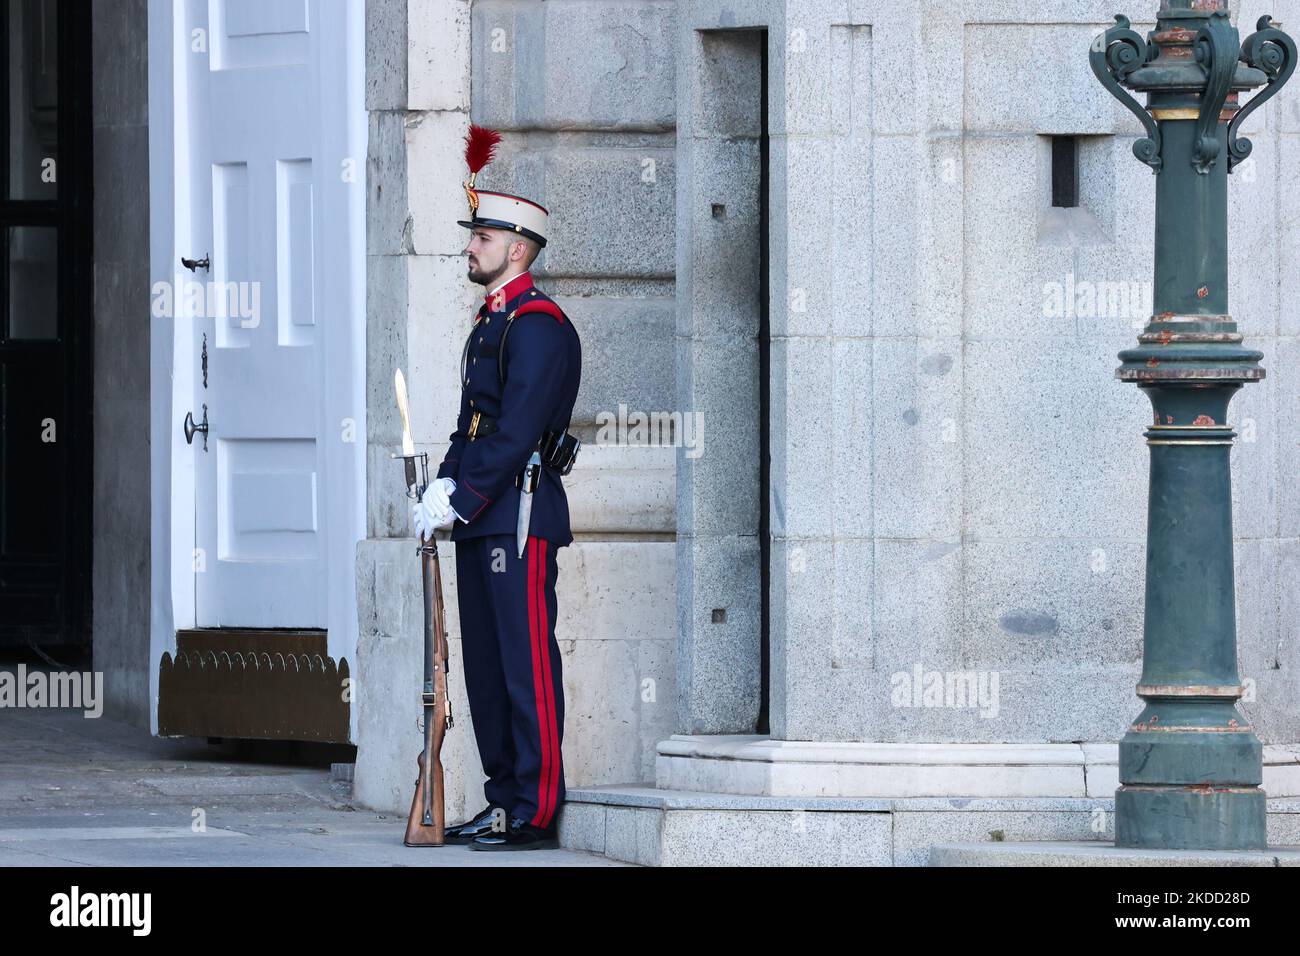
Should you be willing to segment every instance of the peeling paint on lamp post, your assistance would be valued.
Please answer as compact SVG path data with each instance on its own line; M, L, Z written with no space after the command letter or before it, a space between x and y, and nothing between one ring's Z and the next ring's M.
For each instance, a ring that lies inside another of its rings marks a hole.
M1154 406L1154 423L1145 433L1150 450L1143 673L1136 692L1146 705L1119 744L1119 786L1115 796L1117 846L1149 848L1258 849L1265 847L1265 794L1262 788L1262 745L1236 704L1242 692L1237 660L1229 454L1236 434L1227 423L1228 403L1241 385L1263 379L1262 353L1246 348L1227 307L1227 174L1251 153L1250 141L1238 135L1243 119L1282 87L1296 67L1296 45L1265 16L1243 44L1229 17L1226 0L1165 0L1157 15L1157 27L1144 41L1123 16L1092 45L1091 66L1103 85L1140 119L1146 132L1132 150L1156 175L1154 314L1139 338L1139 347L1121 352L1117 377L1142 387ZM1263 87L1243 108L1238 94ZM1149 97L1145 110L1124 87Z

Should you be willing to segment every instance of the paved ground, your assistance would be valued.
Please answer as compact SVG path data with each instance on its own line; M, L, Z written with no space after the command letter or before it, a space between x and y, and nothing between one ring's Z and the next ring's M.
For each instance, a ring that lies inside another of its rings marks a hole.
M0 866L133 865L194 866L622 866L592 853L564 850L499 853L474 852L464 847L417 849L402 846L405 819L351 806L349 784L332 780L329 769L242 759L235 744L215 746L193 739L162 739L108 718L85 719L81 711L0 708ZM206 832L195 832L195 821L202 818Z

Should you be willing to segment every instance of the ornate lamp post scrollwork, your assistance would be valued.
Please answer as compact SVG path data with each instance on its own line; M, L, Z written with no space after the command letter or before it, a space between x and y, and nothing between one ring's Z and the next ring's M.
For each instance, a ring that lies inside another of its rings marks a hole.
M1160 130L1155 120L1122 85L1133 71L1142 66L1156 53L1155 47L1148 47L1140 35L1131 29L1130 19L1123 15L1116 15L1116 25L1097 38L1091 47L1090 64L1094 73L1107 89L1143 123L1148 135L1134 143L1133 152L1140 161L1152 167L1154 172L1159 172L1162 162L1160 155Z
M1215 10L1195 37L1194 46L1196 61L1206 72L1206 83L1197 118L1193 166L1200 175L1208 175L1223 148L1218 132L1221 113L1227 101L1240 48L1240 39L1236 29L1230 25L1229 13L1225 10Z
M1257 849L1265 847L1265 795L1262 789L1262 745L1237 705L1242 692L1237 657L1229 455L1236 435L1227 423L1228 402L1242 385L1263 379L1262 352L1247 349L1228 310L1227 253L1227 174L1251 153L1250 141L1236 136L1243 119L1282 87L1296 67L1296 44L1265 16L1243 44L1230 21L1226 0L1165 0L1158 11L1156 28L1144 43L1123 16L1093 44L1089 62L1101 82L1142 121L1147 134L1134 145L1134 154L1156 172L1154 313L1134 348L1121 352L1117 378L1140 386L1152 402L1155 420L1145 434L1150 451L1143 669L1137 693L1145 705L1120 743L1120 786L1116 793L1116 844L1124 848ZM1243 109L1239 93L1262 88ZM1148 95L1144 110L1127 90Z
M1237 132L1246 117L1274 95L1289 79L1296 68L1297 50L1294 40L1288 35L1273 27L1270 16L1264 16L1257 22L1257 32L1251 35L1242 46L1240 59L1249 66L1262 71L1268 78L1268 85L1238 111L1228 127L1229 172L1250 155L1253 147L1249 139L1238 137Z

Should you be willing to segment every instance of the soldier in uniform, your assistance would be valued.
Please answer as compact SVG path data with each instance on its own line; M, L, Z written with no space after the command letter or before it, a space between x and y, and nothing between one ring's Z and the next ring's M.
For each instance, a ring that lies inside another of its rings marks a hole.
M581 350L578 333L558 305L533 285L529 267L547 241L548 210L525 198L473 188L475 174L489 161L500 137L473 125L467 138L469 218L458 223L468 229L468 278L486 289L462 355L462 395L457 425L436 477L414 509L413 520L420 533L453 523L464 676L477 744L487 778L484 788L487 806L470 821L447 829L447 840L481 851L556 847L556 814L566 795L561 751L564 711L561 659L555 636L557 549L573 542L563 481L577 451L577 442L567 432L580 382Z

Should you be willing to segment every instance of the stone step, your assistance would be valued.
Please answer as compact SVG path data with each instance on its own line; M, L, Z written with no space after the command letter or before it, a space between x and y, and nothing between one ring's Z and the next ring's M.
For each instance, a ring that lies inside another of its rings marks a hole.
M710 866L715 865L798 866L926 866L935 846L974 845L999 849L1005 846L1047 843L1104 847L1114 839L1113 797L937 797L909 798L779 797L658 789L646 783L570 789L559 822L562 847L599 853L615 860L653 866ZM1268 837L1271 845L1300 845L1300 798L1284 797L1268 800Z

